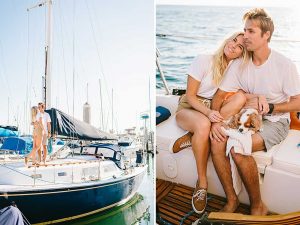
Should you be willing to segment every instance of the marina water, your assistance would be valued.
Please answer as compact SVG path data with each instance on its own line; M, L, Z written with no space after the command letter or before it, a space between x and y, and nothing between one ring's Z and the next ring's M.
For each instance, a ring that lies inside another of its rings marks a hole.
M156 19L157 47L161 54L160 58L161 66L165 74L169 87L186 88L186 72L194 57L199 54L208 53L212 54L217 48L224 38L235 31L243 30L243 23L242 18L245 12L253 7L191 6L182 6L158 5L156 12ZM297 9L285 8L270 8L266 7L274 22L275 27L270 46L291 59L297 65L298 73L300 70L300 15ZM158 73L156 75L156 86L157 90L163 90L163 85Z

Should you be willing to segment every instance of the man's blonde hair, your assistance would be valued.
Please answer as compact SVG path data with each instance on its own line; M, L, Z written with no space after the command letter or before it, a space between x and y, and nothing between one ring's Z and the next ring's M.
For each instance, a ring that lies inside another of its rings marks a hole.
M244 32L236 32L224 40L220 47L218 49L213 56L212 64L211 69L213 76L213 80L214 84L218 86L221 82L223 78L223 76L228 65L225 54L224 53L224 49L227 43L235 38L236 38L241 35L243 36L244 34ZM246 49L244 46L242 54L243 61L242 65L243 65L248 61L249 57L249 53Z
M261 36L262 35L264 34L268 31L270 32L270 36L267 41L270 42L274 30L274 26L272 18L271 18L263 8L254 8L244 14L243 19L244 21L249 20L255 20L259 22L259 26L262 32Z

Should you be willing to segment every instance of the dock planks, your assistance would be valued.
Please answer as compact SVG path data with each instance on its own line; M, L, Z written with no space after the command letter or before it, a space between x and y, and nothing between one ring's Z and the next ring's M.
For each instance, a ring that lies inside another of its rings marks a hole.
M180 225L182 218L186 216L183 224L188 225L199 219L200 215L190 212L192 211L191 200L193 192L193 188L158 179L156 181L156 187L157 215L164 221L156 220L157 224L167 224ZM235 213L222 213L218 211L226 204L226 199L216 195L208 194L208 201L206 209L206 212L209 213L208 218L210 222L205 224L262 224L285 224L289 225L300 224L300 212L296 212L279 215L274 214L266 216L251 216L249 206L241 203ZM209 223L211 222L217 222L215 223Z
M165 221L171 224L179 225L183 217L193 210L192 207L191 202L193 191L195 189L179 184L178 184L158 179L156 181L156 192L157 210L157 214ZM226 199L212 194L208 194L208 201L206 209L206 212L217 212L226 204ZM191 224L199 218L199 214L193 213L186 218L183 224ZM241 203L237 211L239 213L246 214L250 213L249 206ZM159 221L156 222L159 224L164 224Z

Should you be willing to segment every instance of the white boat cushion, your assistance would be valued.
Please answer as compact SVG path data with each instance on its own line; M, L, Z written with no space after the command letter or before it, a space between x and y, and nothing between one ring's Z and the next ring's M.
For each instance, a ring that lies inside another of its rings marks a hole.
M167 95L158 95L156 98L156 106L162 106L170 110L172 116L173 115L174 115L177 109L179 98L181 96Z
M173 144L176 139L180 137L186 133L186 131L182 129L177 125L175 115L172 115L169 119L156 126L156 134L157 138L156 141L157 147L159 151L163 150L167 151L170 149L170 145L172 142ZM252 154L257 163L258 167L260 173L264 173L265 167L271 165L273 156L277 149L281 144L275 146L267 152L262 151L256 152ZM298 158L299 158L300 161L300 155Z
M290 130L288 135L286 139L281 143L278 149L273 158L273 162L272 166L275 168L299 175L300 175L300 147L297 146L300 142L300 131L298 130Z
M160 150L164 150L168 151L169 149L170 144L175 141L178 137L180 137L186 133L186 131L182 129L177 125L175 115L172 115L169 119L163 122L156 126L156 144L158 149Z

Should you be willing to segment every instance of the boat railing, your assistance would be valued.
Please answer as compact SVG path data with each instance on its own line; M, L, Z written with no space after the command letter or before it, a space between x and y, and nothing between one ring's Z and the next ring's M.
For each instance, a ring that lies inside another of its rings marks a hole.
M161 65L159 59L160 53L157 47L156 50L156 65L158 69L160 76L163 82L163 84L165 88L167 95L170 95L171 93L166 80L165 77L163 70L162 71Z

